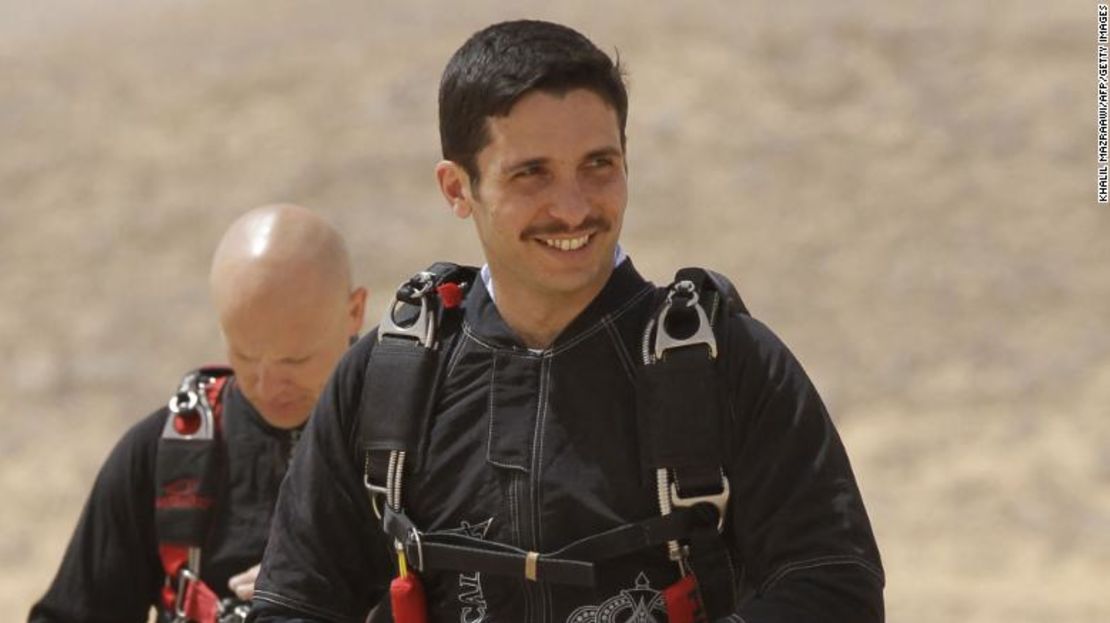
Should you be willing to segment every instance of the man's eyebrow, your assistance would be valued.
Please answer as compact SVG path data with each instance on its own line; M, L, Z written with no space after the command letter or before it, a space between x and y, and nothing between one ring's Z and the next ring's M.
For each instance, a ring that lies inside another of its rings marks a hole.
M584 160L589 160L601 157L607 157L622 158L623 154L621 150L613 146L608 146L593 150L586 154Z
M502 167L502 172L509 173L518 170L531 167L544 165L550 162L550 158L544 157L535 157L531 158L526 158L512 162ZM614 146L606 146L592 150L585 155L583 160L589 160L601 157L613 157L618 159L623 157L623 152L618 148Z
M526 158L518 161L512 162L502 167L502 170L507 173L522 169L546 164L551 160L546 157L534 157L532 158Z

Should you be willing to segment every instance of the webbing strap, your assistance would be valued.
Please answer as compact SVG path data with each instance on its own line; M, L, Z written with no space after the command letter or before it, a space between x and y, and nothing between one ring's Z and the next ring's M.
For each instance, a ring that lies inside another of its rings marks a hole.
M717 379L712 360L704 346L687 346L668 352L662 360L643 367L637 381L637 397L641 439L641 447L649 469L664 468L691 471L679 481L683 487L693 487L692 491L703 493L706 486L720 488L720 469L723 459L723 420Z
M657 474L661 511L666 517L688 503L703 508L709 501L727 512L729 489L723 470L730 430L717 356L727 346L718 338L724 317L748 312L735 288L724 276L698 267L678 270L656 317L645 333L645 363L636 382L641 444L646 472ZM684 536L687 548L680 547L677 539L668 542L669 552L683 570L689 569L697 579L706 613L712 621L731 612L735 601L732 570L728 552L720 532L724 521L709 528L702 527Z
M700 504L692 507L676 509L668 515L657 516L637 522L623 525L608 531L580 539L553 553L563 557L571 557L598 562L623 556L643 549L670 541L684 539L697 532L715 528L717 520L717 510L712 505Z
M162 609L172 623L217 623L220 609L219 596L188 568L189 548L173 545L159 545L159 554L166 577L166 581L161 592Z
M195 396L186 406L171 410L162 436L159 440L155 471L155 520L159 542L189 547L200 547L204 541L219 488L219 440L216 434L222 415L222 402L219 395L230 376L227 372L219 376L206 376L210 369L203 369L188 375L181 386ZM210 419L208 433L192 435L177 433L175 423L182 417Z
M373 417L364 417L360 430L363 450L371 451L414 451L418 448L429 411L429 396L434 380L437 358L435 351L421 346L412 340L385 335L374 348L367 369L361 404L366 405L366 411L373 411Z
M222 392L231 376L230 368L206 367L186 375L177 394L171 401L171 409L158 444L155 473L155 524L159 547L159 556L166 579L161 595L163 609L178 619L207 623L216 621L219 603L216 594L195 575L200 569L191 569L190 550L196 552L197 559L207 533L219 487L219 436L223 409Z
M176 580L181 569L186 565L188 557L188 548L176 545L160 544L158 548L159 556L166 579L161 595L163 609L168 612L172 612L175 604L177 585Z
M721 535L715 528L695 531L689 538L690 555L687 560L693 574L697 580L704 609L710 621L715 621L724 617L735 610L736 600L733 571L727 550Z
M403 452L409 469L418 468L422 460L440 375L439 340L449 312L459 305L465 290L477 275L476 268L441 262L433 265L400 285L378 328L378 341L370 355L361 398L359 437L360 447L366 454L364 476L366 487L381 493L388 484L399 494L405 470L398 470L395 483L386 483L386 466L392 456Z
M581 539L551 553L530 552L514 546L476 538L454 532L420 532L406 516L387 507L383 512L383 529L401 545L409 564L420 570L446 570L520 577L559 584L592 587L597 583L596 564L673 540L686 539L698 534L716 533L717 511L712 505L701 504L693 507L677 509L670 514L628 524Z

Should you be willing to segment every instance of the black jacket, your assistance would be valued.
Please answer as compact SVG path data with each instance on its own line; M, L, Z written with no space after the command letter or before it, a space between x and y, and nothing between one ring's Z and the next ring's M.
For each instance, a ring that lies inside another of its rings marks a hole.
M546 351L528 351L508 328L479 280L466 297L463 327L444 342L450 360L436 403L425 464L406 478L403 502L409 516L424 530L454 530L536 551L553 551L577 539L658 514L654 477L642 467L638 452L635 384L643 329L653 308L654 289L626 260L617 268L601 293ZM883 620L883 572L869 522L844 449L814 388L793 356L765 326L747 317L731 318L724 356L718 360L729 380L730 459L725 469L733 487L725 534L732 560L741 621L834 621L858 623ZM362 481L363 451L358 446L359 411L375 407L361 403L365 370L376 337L372 334L347 353L322 396L282 489L256 595L254 616L257 621L364 621L367 611L387 595L395 557L372 512ZM593 590L478 574L429 572L423 575L432 621L593 622L624 620L637 608L656 621L665 621L659 591L679 579L662 546L611 561L599 570L599 586Z
M163 407L138 422L123 436L102 466L52 585L28 615L32 623L63 622L146 623L151 607L158 603L164 576L158 555L154 520L155 466L158 444L168 411ZM209 537L202 550L201 577L221 598L233 596L226 585L229 578L259 563L264 549L275 501L298 431L285 431L268 426L231 380L223 393L221 488Z

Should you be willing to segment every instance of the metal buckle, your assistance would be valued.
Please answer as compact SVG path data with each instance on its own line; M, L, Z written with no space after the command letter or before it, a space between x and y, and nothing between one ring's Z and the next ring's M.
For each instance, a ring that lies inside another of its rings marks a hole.
M719 532L723 529L726 509L730 494L729 479L722 473L721 475L722 489L719 493L701 496L682 497L678 494L676 483L672 480L669 486L669 496L672 505L676 507L691 507L701 503L709 503L718 509L718 523L717 528Z
M411 296L414 298L422 298L434 289L436 276L434 273L427 271L422 271L401 285L399 290L407 285L415 285L420 286L414 290Z
M413 281L418 281L420 287L411 296L420 300L420 313L414 321L406 326L402 326L397 323L394 317L399 306L407 304L396 298L387 308L378 329L378 342L385 336L401 337L414 339L426 348L431 349L434 342L435 328L435 315L430 313L427 295L433 290L435 277L431 272L422 272L411 280L402 284L401 289Z
M163 427L162 437L176 439L195 439L204 440L214 438L215 426L213 414L205 393L206 384L199 382L194 382L194 378L191 374L182 383L178 391L169 401L167 406L170 412ZM173 425L176 415L189 412L196 412L201 420L200 425L193 434L180 434Z
M417 555L415 567L418 571L424 571L424 563L422 545L419 533L415 528L410 529L411 541L405 545L406 555L410 561L413 561L413 557L408 555L409 546L414 540L416 547L416 551Z
M187 567L183 567L178 574L178 585L174 603L174 610L175 620L186 621L185 600L188 586L198 580L197 576Z
M250 603L239 602L236 598L226 598L220 602L218 613L218 623L245 623L250 612Z
M172 413L176 414L195 410L199 403L198 394L194 391L189 389L184 391L180 391L171 398L167 406Z
M364 486L369 493L372 509L378 519L382 520L382 512L379 503L381 496L388 496L388 488L383 486L379 486L372 484L368 474L364 473Z
M699 296L693 282L686 279L675 284L669 291L664 305L656 319L656 332L654 354L656 360L661 360L667 351L673 349L691 345L704 344L708 346L711 358L717 358L717 343L710 324L704 310L698 304ZM677 338L668 333L666 327L667 317L675 303L675 294L680 294L690 296L684 306L694 308L698 319L698 327L691 335L685 338Z

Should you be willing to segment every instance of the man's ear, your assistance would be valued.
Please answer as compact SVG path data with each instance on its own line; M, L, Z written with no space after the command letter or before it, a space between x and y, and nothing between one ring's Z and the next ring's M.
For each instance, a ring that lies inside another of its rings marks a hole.
M448 160L443 160L436 164L435 171L439 187L454 214L460 218L468 218L472 211L471 199L467 196L470 182L468 174L458 163Z
M348 315L348 335L357 336L364 325L365 307L368 291L363 287L359 287L352 291L349 296L347 313Z

